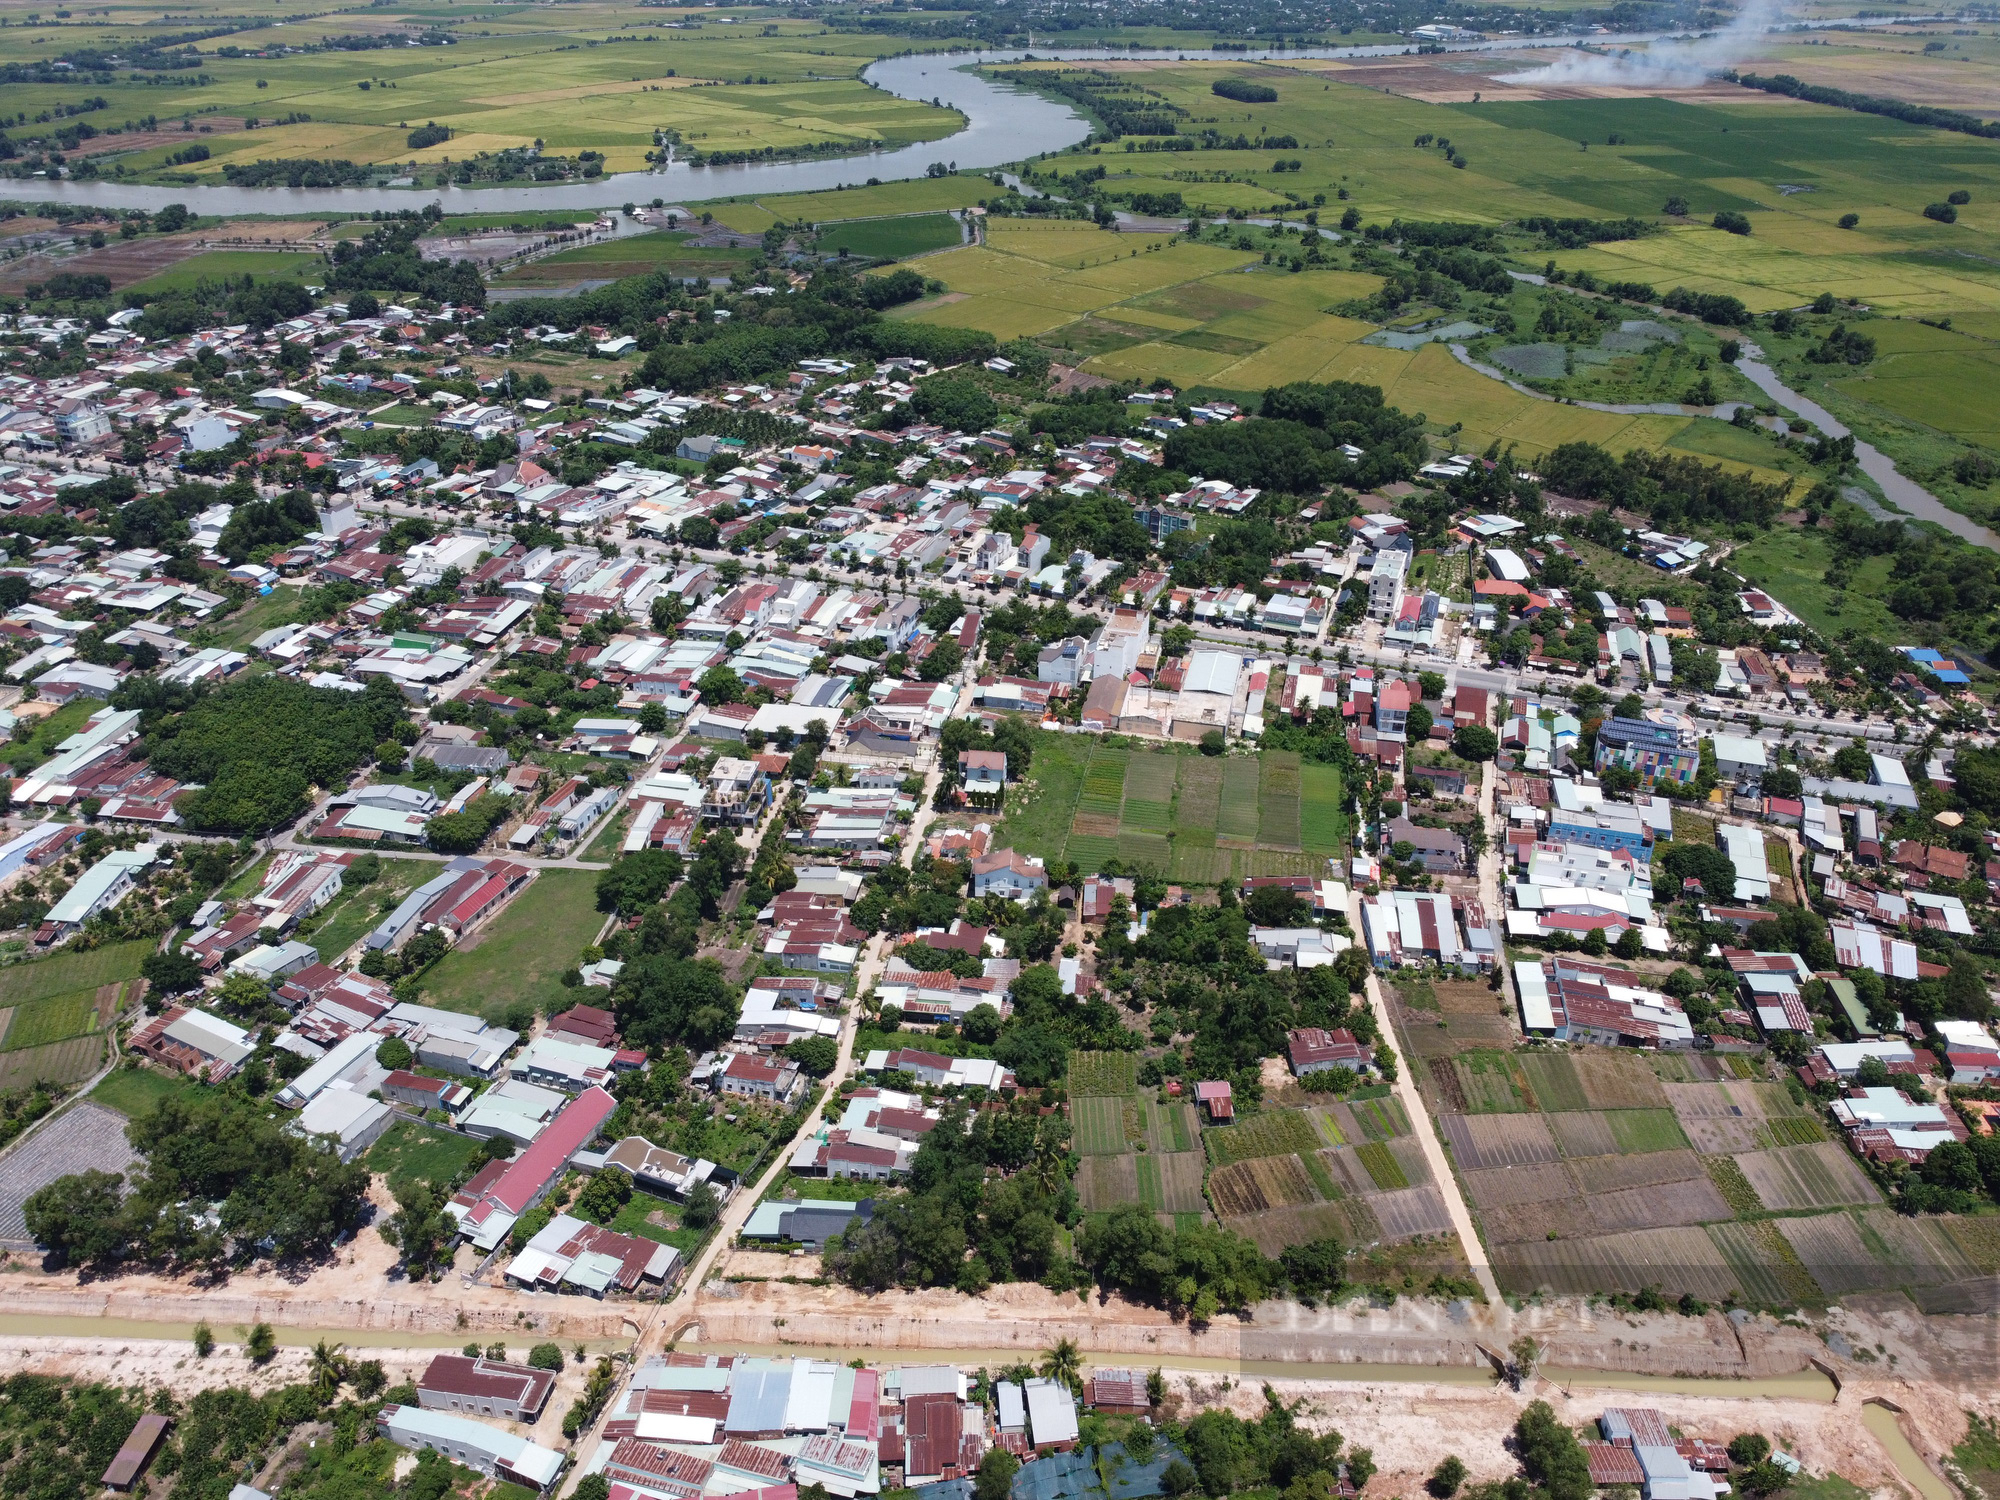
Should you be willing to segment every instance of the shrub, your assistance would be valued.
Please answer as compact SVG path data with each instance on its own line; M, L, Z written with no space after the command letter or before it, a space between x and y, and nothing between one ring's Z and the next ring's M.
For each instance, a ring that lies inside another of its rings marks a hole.
M1272 103L1278 100L1278 93L1272 86L1231 78L1217 80L1211 85L1213 94L1236 102L1251 103Z
M1712 222L1714 227L1733 234L1748 236L1752 233L1751 223L1745 215L1736 211L1722 210L1715 213Z
M1958 216L1956 207L1949 203L1934 202L1925 206L1922 211L1925 217L1944 224L1951 224L1956 222Z
M527 1358L528 1365L533 1368L555 1372L561 1371L564 1366L564 1355L559 1345L551 1341L540 1343L534 1346Z

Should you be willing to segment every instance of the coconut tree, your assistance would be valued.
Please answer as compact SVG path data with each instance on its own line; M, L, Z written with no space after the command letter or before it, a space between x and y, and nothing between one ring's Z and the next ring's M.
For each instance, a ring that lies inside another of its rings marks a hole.
M1074 1341L1064 1337L1043 1354L1039 1368L1041 1376L1058 1381L1074 1392L1082 1391L1081 1362L1080 1351Z
M347 1363L344 1353L344 1344L331 1344L322 1338L311 1350L309 1376L310 1383L322 1401L331 1401L337 1394L347 1375Z

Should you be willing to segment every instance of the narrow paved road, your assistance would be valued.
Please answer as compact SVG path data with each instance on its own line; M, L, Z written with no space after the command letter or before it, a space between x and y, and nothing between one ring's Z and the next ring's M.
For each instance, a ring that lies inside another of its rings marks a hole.
M714 1233L682 1279L674 1295L659 1302L632 1347L630 1361L592 1429L574 1446L575 1461L560 1493L568 1495L589 1468L601 1437L602 1422L619 1407L631 1374L647 1356L661 1352L692 1319L696 1298L723 1253L732 1245L750 1215L786 1171L795 1152L825 1124L817 1107L802 1123L792 1139L774 1155L759 1181L734 1194ZM822 1099L834 1097L855 1066L854 1050L861 1012L861 999L873 986L890 950L889 934L879 933L869 940L857 964L852 995L841 1029L837 1065L824 1081ZM931 808L942 777L942 763L932 752L919 807L906 834L900 862L911 867L935 812Z

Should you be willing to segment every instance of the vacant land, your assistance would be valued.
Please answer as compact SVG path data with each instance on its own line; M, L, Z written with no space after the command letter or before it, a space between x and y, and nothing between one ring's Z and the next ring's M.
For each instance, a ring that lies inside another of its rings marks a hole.
M385 1177L393 1193L409 1182L427 1182L442 1187L449 1186L465 1166L482 1152L483 1142L411 1120L398 1120L371 1146L363 1160L370 1171Z
M1115 857L1128 868L1150 868L1183 883L1204 885L1263 874L1323 875L1329 860L1344 857L1348 831L1337 770L1303 764L1294 752L1272 751L1213 760L1190 749L1091 742L1081 737L1045 733L1038 738L1029 785L1010 795L1002 841L1025 852L1072 861L1089 873Z
M497 1020L511 1004L525 1000L547 1015L565 1007L572 998L559 981L562 973L578 964L582 949L592 942L604 919L595 909L595 874L580 870L547 869L491 923L473 934L468 943L448 954L424 977L424 999L428 1003Z
M327 263L317 253L247 250L209 250L189 257L137 283L131 290L155 296L172 291L190 289L202 282L238 281L247 276L260 282L269 280L318 281L327 273Z
M414 888L439 874L439 866L427 861L387 858L381 861L381 876L372 883L352 889L344 889L329 905L302 926L298 936L318 948L324 961L334 962L379 923L380 918Z

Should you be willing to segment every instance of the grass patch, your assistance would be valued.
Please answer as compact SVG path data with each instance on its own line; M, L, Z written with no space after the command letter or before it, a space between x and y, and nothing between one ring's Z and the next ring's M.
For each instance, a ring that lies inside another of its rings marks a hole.
M323 959L331 963L376 926L383 914L382 904L385 899L392 903L390 909L412 890L440 872L440 865L419 860L384 858L381 876L373 883L352 891L344 890L319 913L302 925L299 937L319 949Z
M669 1201L636 1191L608 1225L613 1231L673 1246L685 1257L691 1255L703 1240L705 1231L681 1227L679 1208ZM828 1198L845 1196L826 1189L846 1184L816 1182L808 1196ZM655 1213L668 1222L663 1224L652 1221Z
M446 1187L481 1150L483 1142L406 1119L393 1122L362 1159L369 1171L386 1178L392 1191L409 1184L423 1182Z
M86 1097L132 1118L143 1114L164 1099L199 1093L203 1085L144 1066L121 1066L106 1076Z
M214 644L228 649L243 650L258 636L271 629L296 622L301 592L292 585L280 583L269 594L255 597L240 610L212 626L206 635Z
M247 275L261 283L276 280L317 283L326 275L326 262L316 254L275 251L235 250L214 250L195 255L126 289L154 295L190 289L202 282L219 283L226 279L238 280Z
M566 1008L575 997L559 983L562 972L577 965L582 949L591 943L603 922L595 907L595 873L581 870L546 869L468 948L455 949L424 977L425 1002L495 1021L513 1001L527 1000L545 1015Z
M0 969L0 1006L26 1006L35 1002L82 991L94 991L102 985L138 978L142 960L155 949L152 942L145 940L103 946L86 952L62 952L50 958Z

